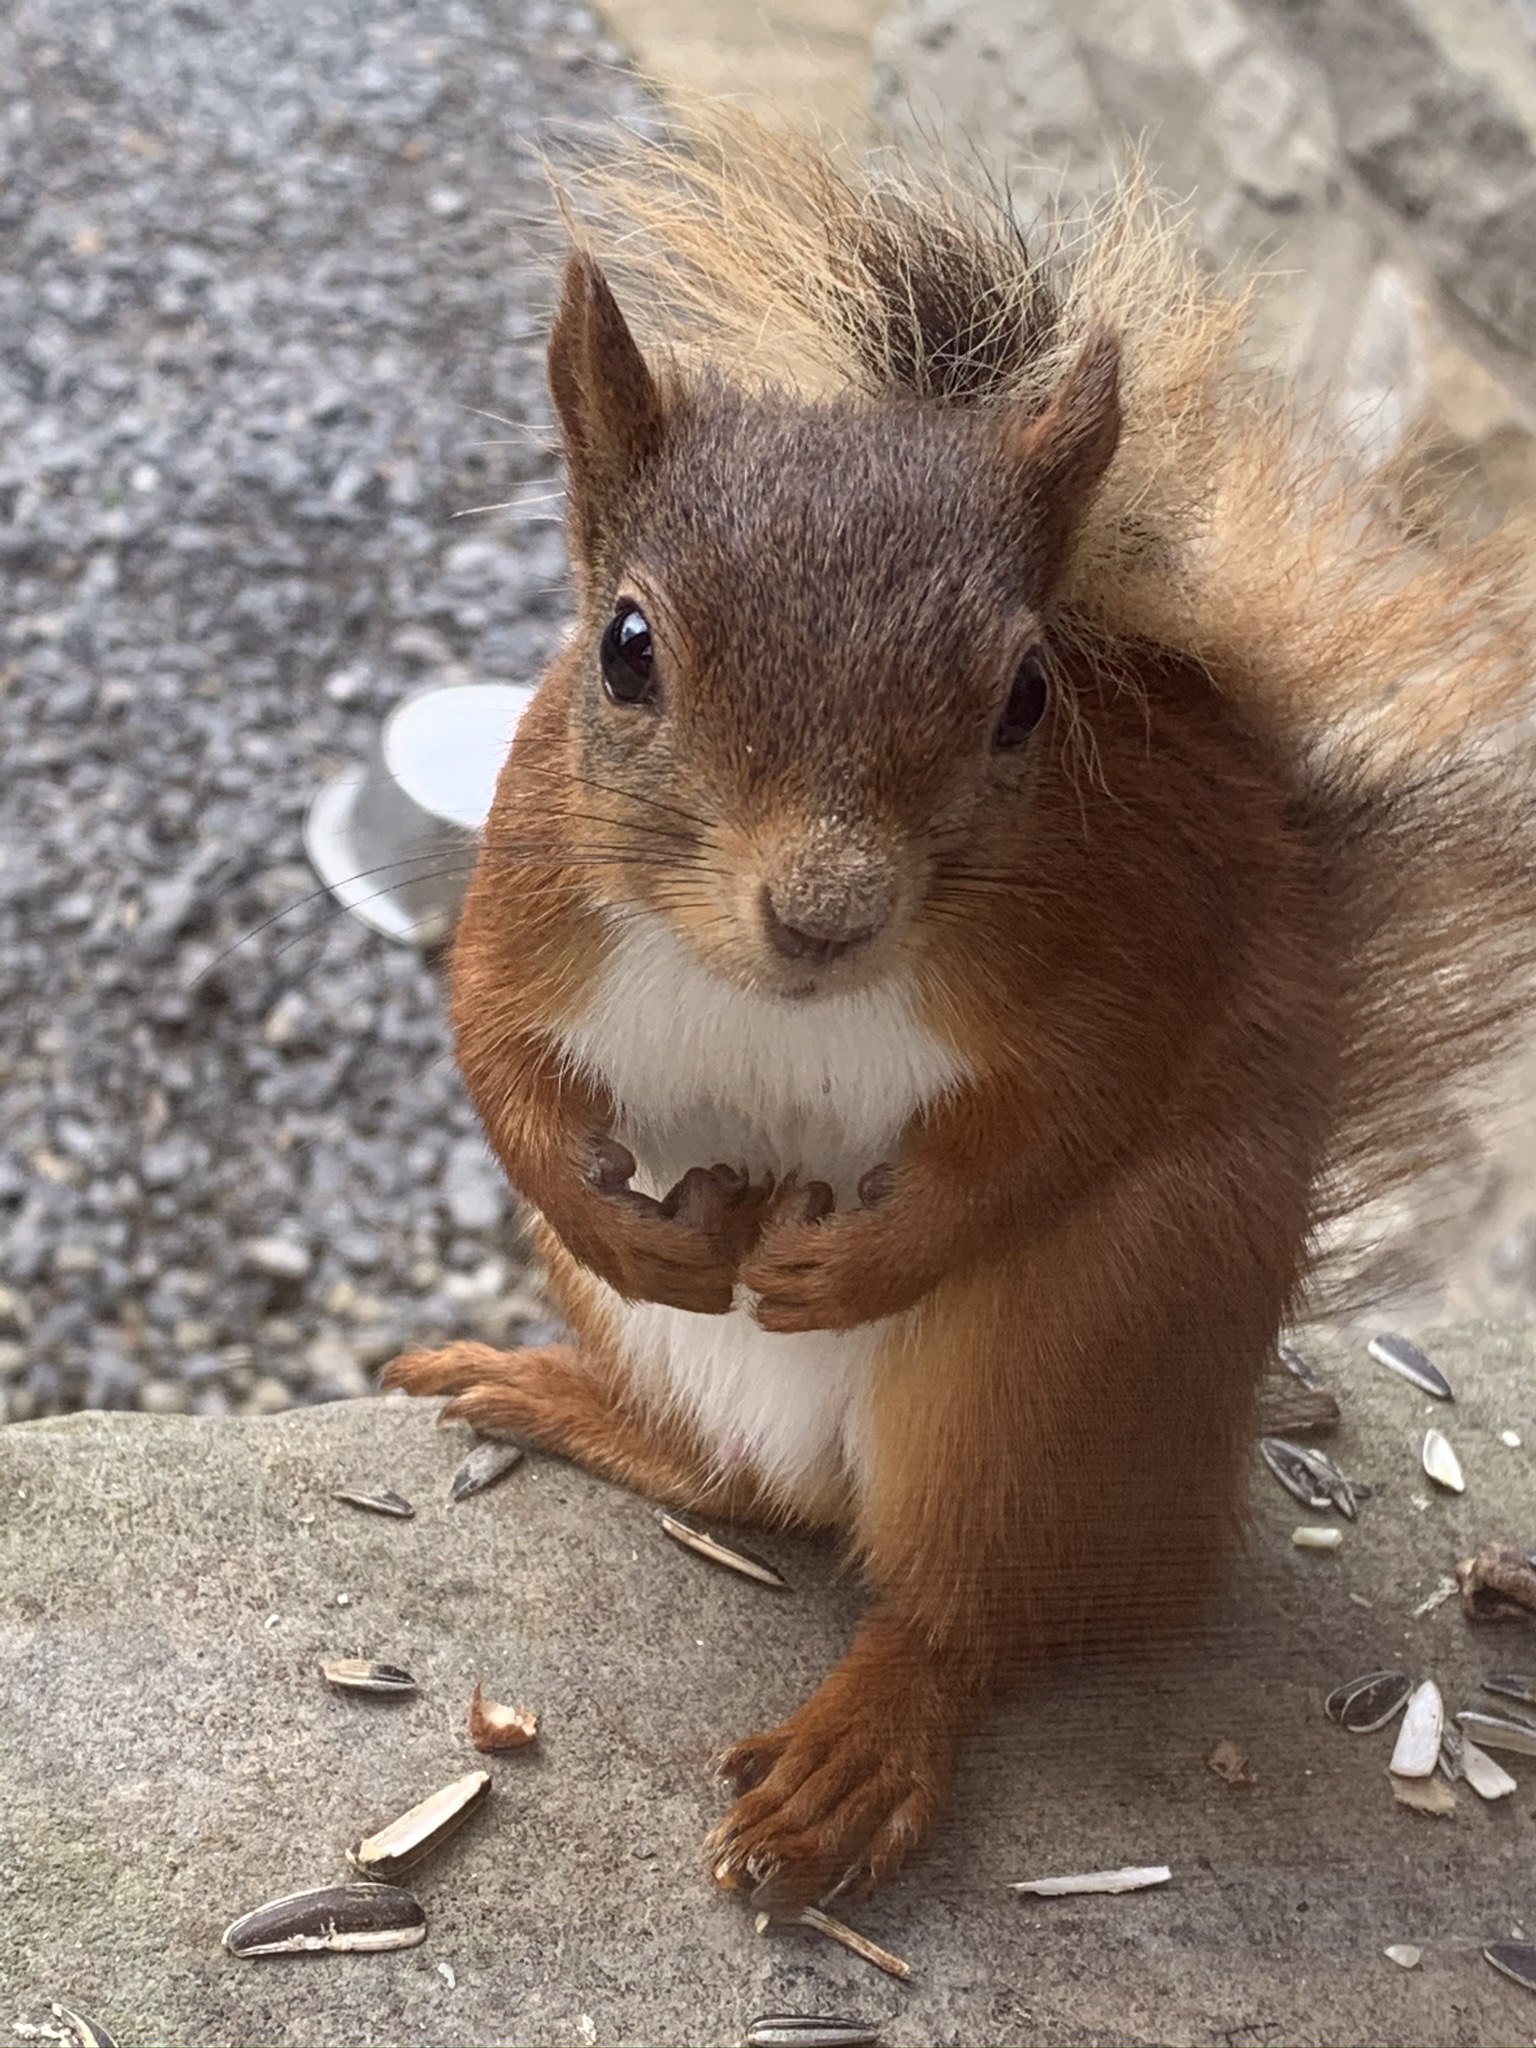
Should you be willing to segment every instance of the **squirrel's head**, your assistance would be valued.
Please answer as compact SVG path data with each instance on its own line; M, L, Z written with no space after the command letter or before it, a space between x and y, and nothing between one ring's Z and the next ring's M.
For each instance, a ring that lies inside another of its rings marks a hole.
M1115 450L1119 432L1117 340L1097 331L1042 405L967 410L907 399L811 402L647 364L595 262L570 259L548 359L568 466L568 530L581 604L578 632L559 669L570 690L568 757L595 886L606 900L660 910L714 968L739 984L795 997L859 985L914 961L963 878L1025 872L1056 719L1049 609L1084 511Z

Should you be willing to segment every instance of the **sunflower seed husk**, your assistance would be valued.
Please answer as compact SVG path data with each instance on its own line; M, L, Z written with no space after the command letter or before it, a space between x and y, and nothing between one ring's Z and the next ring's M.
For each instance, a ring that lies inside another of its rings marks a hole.
M1502 1973L1525 1988L1536 1991L1536 1944L1509 1942L1485 1945L1482 1952L1485 1960Z
M1412 1689L1408 1675L1395 1671L1382 1671L1364 1675L1340 1685L1328 1696L1325 1706L1326 1716L1353 1733L1372 1733L1388 1724L1402 1709Z
M1279 1362L1286 1372L1311 1392L1324 1392L1324 1383L1315 1369L1302 1353L1294 1347L1280 1342L1276 1348L1276 1354Z
M1172 1873L1169 1866L1128 1867L1098 1872L1013 1882L1008 1887L1019 1892L1045 1897L1124 1893L1160 1885L1170 1881Z
M772 1565L752 1552L725 1544L710 1534L658 1509L657 1519L661 1527L674 1541L713 1562L774 1589L787 1589L788 1583Z
M1388 1774L1396 1801L1412 1810L1433 1817L1449 1818L1456 1811L1457 1797L1450 1785L1439 1777L1405 1776L1389 1770Z
M1483 1624L1525 1620L1536 1608L1536 1572L1529 1558L1512 1546L1494 1541L1475 1556L1457 1562L1454 1583L1460 1593L1464 1613L1469 1620Z
M880 2040L879 2029L863 2021L833 2016L814 2015L770 2014L751 2021L744 2037L745 2048L876 2048Z
M1490 1693L1527 1704L1536 1704L1536 1676L1512 1672L1496 1672L1487 1674L1482 1682L1482 1689Z
M510 1707L484 1699L481 1686L477 1681L469 1708L469 1729L473 1744L480 1752L491 1753L525 1747L536 1739L538 1732L537 1715L525 1709Z
M1508 1795L1518 1789L1517 1781L1476 1743L1463 1736L1461 1750L1462 1775L1477 1795L1488 1802Z
M795 1916L798 1921L838 1943L886 1973L904 1981L911 1978L911 1965L815 1906L807 1906Z
M1536 1726L1504 1718L1467 1710L1457 1714L1456 1719L1465 1739L1470 1737L1475 1744L1483 1748L1536 1756Z
M1276 1479L1293 1498L1314 1511L1324 1510L1331 1504L1329 1496L1321 1490L1297 1446L1279 1438L1265 1437L1260 1439L1260 1450L1266 1464Z
M1229 1738L1223 1738L1204 1753L1203 1760L1207 1767L1224 1782L1235 1789L1247 1788L1256 1782L1247 1757Z
M491 1785L490 1774L478 1769L456 1779L348 1851L348 1860L363 1875L386 1880L409 1868L440 1846L488 1797Z
M1439 1430L1431 1429L1425 1433L1421 1453L1421 1463L1426 1474L1435 1484L1458 1494L1465 1490L1465 1482L1459 1461L1449 1442Z
M225 1930L222 1944L236 1957L254 1957L323 1951L373 1952L413 1947L426 1937L426 1918L419 1901L407 1891L382 1883L335 1886L286 1895L240 1917Z
M394 1697L410 1696L417 1691L417 1684L411 1674L399 1667L366 1659L339 1658L323 1660L319 1668L326 1683L339 1690Z
M1372 1489L1364 1484L1347 1478L1322 1452L1291 1444L1291 1449L1303 1459L1322 1491L1334 1507L1350 1522L1356 1520L1358 1501L1369 1497Z
M1443 1699L1434 1680L1425 1680L1409 1697L1389 1767L1394 1777L1414 1779L1428 1778L1434 1771L1439 1757L1444 1719Z
M451 1501L458 1502L488 1489L523 1461L525 1453L521 1445L491 1440L487 1440L477 1445L455 1474L450 1487Z
M1339 1549L1343 1542L1343 1530L1330 1526L1301 1525L1293 1529L1290 1540L1293 1546L1301 1549L1317 1551L1333 1551Z
M391 1488L372 1492L350 1489L339 1489L331 1496L337 1501L363 1510L401 1519L412 1519L416 1513L413 1504Z
M114 2037L98 2022L77 2014L57 2002L51 2002L51 2010L54 2016L64 2022L72 2031L78 2048L116 2048Z
M1410 1944L1393 1944L1382 1951L1387 1958L1403 1969L1411 1969L1417 1966L1421 1959L1422 1951L1418 1946Z
M1260 1438L1260 1449L1267 1465L1280 1484L1296 1499L1316 1511L1333 1506L1351 1522L1357 1515L1357 1489L1323 1454L1278 1437Z
M1370 1340L1367 1347L1370 1356L1426 1393L1438 1399L1450 1400L1454 1399L1452 1387L1439 1370L1418 1347L1400 1335L1383 1333Z
M1287 1439L1324 1433L1338 1427L1340 1412L1336 1397L1328 1390L1307 1359L1290 1346L1279 1345L1276 1352L1275 1363L1261 1384L1257 1407L1258 1435Z
M1437 1762L1439 1771L1448 1783L1455 1784L1464 1778L1464 1742L1460 1731L1454 1724L1447 1722L1442 1727L1441 1744Z
M1329 1433L1337 1428L1341 1418L1338 1402L1328 1390L1312 1391L1290 1378L1272 1373L1261 1386L1257 1408L1258 1436L1272 1435L1290 1439Z

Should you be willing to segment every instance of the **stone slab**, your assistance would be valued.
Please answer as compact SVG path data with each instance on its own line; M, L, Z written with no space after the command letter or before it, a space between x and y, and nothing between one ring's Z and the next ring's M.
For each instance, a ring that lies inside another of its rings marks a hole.
M1438 1677L1455 1707L1493 1665L1536 1665L1531 1629L1471 1629L1452 1600L1412 1617L1454 1560L1489 1535L1536 1531L1533 1451L1499 1442L1508 1427L1536 1448L1536 1332L1480 1326L1445 1335L1433 1347L1459 1392L1447 1411L1368 1362L1358 1342L1336 1355L1346 1423L1330 1447L1345 1468L1381 1487L1336 1555L1303 1555L1288 1543L1301 1512L1256 1467L1252 1550L1222 1613L1202 1640L1134 1666L1107 1659L1051 1671L995 1718L967 1755L950 1820L905 1877L848 1916L913 1964L905 1987L798 1928L757 1935L749 1911L709 1886L697 1849L720 1804L707 1763L721 1742L790 1710L846 1639L859 1602L830 1549L763 1537L795 1584L782 1596L727 1576L665 1542L646 1503L536 1455L491 1493L451 1506L446 1489L468 1439L432 1429L432 1405L372 1399L239 1422L90 1414L0 1431L0 2034L46 2022L50 1998L101 2018L122 2045L731 2042L764 2009L830 2010L878 2019L891 2043L1502 2042L1536 2034L1536 2002L1481 1962L1481 1943L1536 1931L1531 1878L1536 1764L1510 1759L1522 1790L1495 1809L1462 1792L1448 1822L1395 1809L1384 1773L1392 1737L1347 1738L1324 1720L1322 1699L1340 1678L1384 1664ZM346 1845L476 1761L464 1725L475 1679L544 1716L537 1751L493 1759L493 1803L415 1879L431 1923L425 1944L402 1954L238 1962L218 1945L229 1919L279 1892L346 1878ZM1026 1900L1005 1889L1013 1878L1165 1860L1176 1874L1165 1890L1118 1898ZM415 1672L421 1695L399 1705L338 1697L317 1676L323 1654L379 1654ZM1428 1420L1449 1432L1468 1472L1465 1498L1431 1497L1415 1452ZM418 1504L411 1523L367 1517L329 1498L347 1484L398 1487ZM1233 1791L1202 1760L1225 1737L1247 1754L1256 1783ZM1382 1955L1391 1942L1422 1946L1422 1966L1404 1973Z

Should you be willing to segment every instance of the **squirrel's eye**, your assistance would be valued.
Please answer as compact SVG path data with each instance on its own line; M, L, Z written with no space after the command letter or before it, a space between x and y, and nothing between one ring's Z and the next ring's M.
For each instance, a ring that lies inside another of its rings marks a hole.
M1045 658L1042 650L1034 646L1023 656L1017 668L1007 702L993 731L993 746L1001 750L1017 747L1025 742L1044 716L1049 696L1049 685Z
M641 705L654 701L657 691L651 630L643 612L631 601L621 601L601 638L599 656L605 691L611 700L626 705Z

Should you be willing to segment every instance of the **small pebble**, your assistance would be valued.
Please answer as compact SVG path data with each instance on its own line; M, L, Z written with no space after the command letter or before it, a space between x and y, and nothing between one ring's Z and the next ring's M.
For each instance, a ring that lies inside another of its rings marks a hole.
M1384 1949L1385 1956L1403 1969L1408 1970L1415 1968L1421 1960L1422 1950L1417 1946L1410 1944L1395 1944Z
M305 1247L288 1239L273 1236L248 1240L242 1247L243 1261L250 1270L281 1280L300 1281L308 1276L312 1263L311 1255Z

